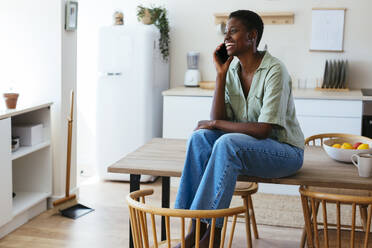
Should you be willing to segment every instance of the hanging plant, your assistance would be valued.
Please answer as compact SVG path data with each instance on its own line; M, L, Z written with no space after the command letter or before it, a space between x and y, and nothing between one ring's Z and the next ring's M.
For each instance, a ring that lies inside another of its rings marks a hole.
M138 20L148 25L153 24L158 28L160 33L159 44L159 48L162 54L163 59L164 61L168 61L169 55L169 45L170 41L169 34L169 26L166 9L161 7L156 7L152 6L151 8L142 7L144 6L140 5L137 8L137 16Z

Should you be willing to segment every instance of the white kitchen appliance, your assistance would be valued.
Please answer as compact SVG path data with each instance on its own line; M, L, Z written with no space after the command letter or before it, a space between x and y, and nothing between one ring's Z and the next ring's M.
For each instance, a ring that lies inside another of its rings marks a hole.
M195 87L199 86L199 82L201 81L201 75L199 70L198 69L199 60L200 54L199 52L193 52L193 51L187 53L187 63L188 69L185 74L184 83L185 86L191 87Z
M102 179L129 181L129 175L106 172L108 167L153 138L162 136L162 97L161 92L169 88L169 64L163 60L158 47L159 31L151 25L144 25L140 24L133 26L115 26L101 27L99 35L99 76L97 88L96 137L96 158L99 174ZM141 181L152 181L155 177L142 175Z

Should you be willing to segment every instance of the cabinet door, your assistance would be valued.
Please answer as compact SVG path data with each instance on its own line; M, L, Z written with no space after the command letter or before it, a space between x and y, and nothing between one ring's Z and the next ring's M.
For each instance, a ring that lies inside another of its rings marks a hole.
M0 181L0 226L5 224L12 219L12 192L11 153L11 124L10 117L6 119L0 120Z
M174 138L187 139L193 131L197 125L198 121L203 120L210 120L210 113L212 102L212 97L181 96L165 96L164 99L163 129L163 138Z
M345 133L361 135L361 125L362 105L362 101L340 100L329 100L307 99L295 99L296 112L299 123L304 134L305 138L315 134L326 133Z
M301 128L304 134L305 138L314 135L322 133L346 133L350 134L361 135L361 118L344 118L330 117L328 118L312 116L297 116Z

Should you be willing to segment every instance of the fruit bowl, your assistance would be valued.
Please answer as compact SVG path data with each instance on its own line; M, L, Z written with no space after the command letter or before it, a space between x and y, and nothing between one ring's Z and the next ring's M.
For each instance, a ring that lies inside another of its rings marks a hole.
M350 163L351 163L351 157L353 154L364 153L372 153L372 140L368 138L362 138L358 137L360 138L336 138L328 139L323 142L323 147L326 152L332 159L343 162ZM332 147L332 145L336 144L340 144L347 143L354 144L358 142L361 142L365 144L368 144L370 148L368 149L344 149Z

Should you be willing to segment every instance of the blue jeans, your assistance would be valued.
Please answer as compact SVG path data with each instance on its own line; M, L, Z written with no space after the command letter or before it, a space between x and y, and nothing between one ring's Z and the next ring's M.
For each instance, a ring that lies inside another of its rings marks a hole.
M303 150L293 146L270 139L266 139L260 140L245 134L237 133L228 133L218 130L201 129L194 132L188 141L186 159L175 203L175 208L182 209L203 210L228 208L230 204L234 191L236 182L238 175L246 175L265 178L277 178L289 176L301 168L303 161ZM224 219L220 218L216 222L217 227L222 227ZM204 222L209 222L209 220L204 220Z

